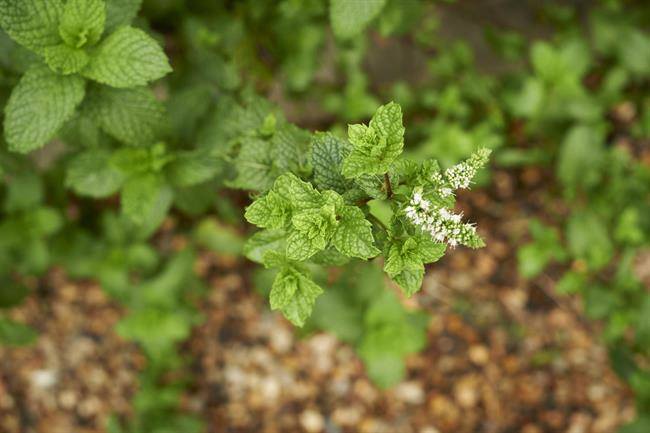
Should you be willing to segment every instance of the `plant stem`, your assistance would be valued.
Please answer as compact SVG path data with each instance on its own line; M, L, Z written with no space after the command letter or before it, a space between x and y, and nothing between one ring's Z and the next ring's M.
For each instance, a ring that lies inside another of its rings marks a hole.
M390 179L388 173L385 173L384 176L385 189L387 194L387 198L389 199L392 197L393 193L391 184Z

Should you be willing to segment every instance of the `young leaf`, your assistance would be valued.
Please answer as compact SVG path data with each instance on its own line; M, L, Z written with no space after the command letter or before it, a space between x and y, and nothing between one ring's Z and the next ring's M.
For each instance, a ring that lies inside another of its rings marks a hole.
M93 45L99 41L103 32L106 18L106 6L103 0L67 0L61 19L59 26L59 32L61 37L67 45L73 48L81 48L88 45Z
M284 316L296 326L302 327L307 319L311 314L316 298L324 291L304 273L293 267L286 267L279 272L274 281L270 295L270 304L272 310L281 310Z
M67 75L79 72L82 69L87 65L89 58L85 51L81 49L71 47L65 44L59 44L59 45L47 47L44 50L44 58L49 67L55 72L63 75Z
M88 67L82 72L84 76L101 83L118 88L127 88L145 85L162 77L172 71L165 54L157 42L142 30L131 27L122 27L104 39L93 54Z
M91 86L83 107L104 132L120 141L133 146L147 146L159 139L165 132L167 119L164 105L154 97L151 91L146 88L122 89L116 89L104 86Z
M350 125L348 129L349 139L353 146L353 151L343 160L342 172L345 177L352 178L367 174L385 174L393 162L402 152L404 143L403 139L404 131L401 108L398 104L392 102L383 106L379 107L368 126L361 124Z
M334 33L338 37L342 39L347 39L359 35L372 20L379 14L386 4L387 0L330 0L330 17Z
M273 188L276 192L286 200L288 200L295 209L299 210L318 206L321 199L320 195L313 187L310 183L303 181L290 172L279 177L275 182Z
M333 244L339 252L347 256L368 259L375 256L380 252L374 245L374 240L371 228L371 223L365 219L365 216L359 208L352 206L345 206L340 213L340 221L332 239Z
M10 150L22 153L26 153L42 146L52 138L65 122L71 118L77 106L84 97L84 80L77 76L64 76L56 75L46 67L36 66L27 71L13 90L5 109L5 119L4 124L5 134Z
M59 44L61 40L58 30L59 21L63 12L64 6L62 0L0 0L0 25L10 37L23 46L37 53L42 53L45 48Z
M270 191L267 195L254 201L246 210L245 217L248 222L262 228L279 229L284 228L287 224L291 215L291 203L279 194L274 191Z

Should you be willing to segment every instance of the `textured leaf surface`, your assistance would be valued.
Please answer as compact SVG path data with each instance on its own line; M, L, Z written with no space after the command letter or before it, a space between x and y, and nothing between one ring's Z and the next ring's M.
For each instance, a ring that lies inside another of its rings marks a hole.
M44 54L45 60L49 67L55 72L60 74L67 75L79 72L87 65L89 58L85 51L76 48L72 48L65 44L55 45L44 49Z
M366 220L364 214L359 208L351 206L345 206L341 212L341 219L332 239L334 246L342 253L348 256L366 259L376 256L380 251L375 247L370 222Z
M124 88L143 86L164 76L172 70L162 49L154 39L142 30L130 27L122 27L104 39L92 56L90 63L83 73L88 78L113 87Z
M291 203L274 191L270 191L267 195L254 201L246 210L245 217L250 223L262 228L280 229L286 226L291 215Z
M103 0L67 0L61 19L59 26L59 32L61 37L70 47L79 48L89 45L93 45L98 42L102 35L104 28L106 16L106 7Z
M422 287L422 283L424 274L424 268L420 269L414 270L405 270L393 277L393 279L400 287L405 295L409 297L416 293Z
M385 174L393 162L402 153L404 142L403 137L404 131L401 108L398 104L392 102L378 108L368 126L361 124L350 125L348 129L348 137L353 146L353 151L343 160L342 173L346 178L352 178L367 174Z
M386 0L330 0L330 17L334 33L337 37L347 39L355 36L361 33L365 28L381 11L386 4Z
M285 317L295 325L301 327L304 325L305 321L311 314L316 298L323 293L322 289L307 276L293 268L285 268L279 272L274 281L270 295L270 304L272 310L281 310Z
M63 76L57 75L45 67L34 67L26 72L14 89L5 109L5 134L10 150L25 153L43 146L51 139L67 120L71 118L77 106L84 97L84 80L76 76Z
M122 173L114 168L110 163L110 153L104 150L98 149L92 149L78 155L69 163L66 175L66 185L72 188L77 194L91 197L100 198L109 196L117 192L124 180Z
M299 261L305 261L325 247L320 247L314 240L308 237L306 233L295 231L288 236L287 240L286 251L288 259Z
M321 190L334 190L342 195L350 186L350 181L344 178L341 172L341 167L348 145L344 140L338 138L330 133L319 133L313 138L312 162L314 173L314 184Z
M40 54L44 48L59 44L61 40L58 31L59 20L63 12L64 5L61 0L0 0L0 26L17 42L27 48Z
M279 177L275 182L273 188L282 197L291 202L292 207L298 210L317 206L320 200L320 196L310 183L303 181L290 172Z
M115 89L103 86L93 86L90 90L84 107L103 131L120 141L127 144L137 146L148 146L161 137L166 128L166 116L164 105L154 97L150 90L145 88L125 89Z

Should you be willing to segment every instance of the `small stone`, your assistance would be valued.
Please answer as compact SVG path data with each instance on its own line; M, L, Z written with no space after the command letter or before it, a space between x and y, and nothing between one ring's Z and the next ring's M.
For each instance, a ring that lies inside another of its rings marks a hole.
M332 421L337 424L341 426L352 426L357 425L361 419L362 415L362 410L357 406L350 406L348 407L342 407L335 409L332 415Z
M60 393L58 399L60 406L64 409L69 410L73 409L76 405L78 400L77 396L74 391L70 390L65 390Z
M485 365L489 360L489 351L485 346L481 345L474 345L469 348L468 354L470 359L474 364L479 365Z
M454 430L458 425L460 417L460 412L450 399L443 395L436 395L431 400L429 404L432 416L440 423L441 428L445 428L447 430Z
M398 385L395 390L395 395L399 400L409 404L420 404L424 401L425 395L424 391L421 384L412 380L411 382L404 382Z
M45 369L39 369L41 370L36 370L31 373L30 380L33 386L37 388L44 389L50 388L56 384L57 380L56 374L53 370Z
M263 398L270 403L276 399L280 394L280 385L277 379L272 376L269 376L261 380L260 387L260 391Z
M285 353L290 350L293 343L293 338L291 333L283 326L278 326L270 335L270 344L272 349L278 353Z
M303 428L309 433L314 433L321 432L324 428L324 419L322 415L314 410L309 409L302 412L300 416L300 422Z
M461 407L470 408L474 407L477 403L479 395L478 394L478 382L476 377L472 375L467 375L460 379L454 386L454 397Z

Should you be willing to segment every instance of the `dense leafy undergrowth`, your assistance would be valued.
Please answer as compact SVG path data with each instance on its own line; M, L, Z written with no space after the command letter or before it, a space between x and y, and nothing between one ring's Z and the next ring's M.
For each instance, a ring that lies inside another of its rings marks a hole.
M0 151L1 200L0 239L0 307L9 308L21 302L42 275L56 265L75 278L92 278L128 309L116 332L140 344L149 359L134 405L134 419L109 421L109 432L202 431L201 421L176 411L184 381L160 380L187 361L175 349L202 319L195 308L206 288L193 272L194 255L201 247L241 255L260 264L255 277L261 291L269 294L270 305L298 327L329 330L356 348L371 378L380 386L390 387L404 378L404 357L423 348L427 317L404 308L385 280L392 280L406 297L419 292L427 265L443 256L447 248L483 246L476 227L453 210L457 190L490 183L490 170L481 170L493 149L493 164L504 167L543 165L549 174L548 207L530 222L530 237L518 251L520 276L535 279L550 269L558 292L581 296L587 316L603 323L602 339L610 349L614 369L629 383L637 398L638 419L623 431L650 431L650 298L647 275L650 234L650 97L650 37L642 30L650 19L650 9L642 2L607 1L581 11L559 3L546 3L536 11L552 34L544 40L530 39L512 30L486 26L485 39L506 72L489 75L478 71L469 43L439 37L440 15L436 2L387 0L225 1L55 0L0 0L0 103L4 105L3 142ZM418 78L407 75L383 84L365 62L384 41L398 41L425 60ZM171 214L191 239L183 248L154 248L157 230ZM4 314L0 316L0 342L10 345L30 344L38 335ZM307 130L287 120L281 109L262 95L271 95ZM355 280L376 281L355 287Z

